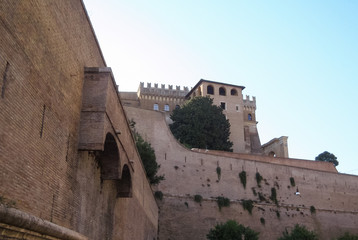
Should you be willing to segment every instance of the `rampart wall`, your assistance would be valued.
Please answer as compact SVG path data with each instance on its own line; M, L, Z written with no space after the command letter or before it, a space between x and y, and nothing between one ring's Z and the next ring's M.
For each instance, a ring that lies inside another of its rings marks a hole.
M158 190L163 192L164 196L163 200L159 202L160 211L159 220L160 229L159 234L160 239L204 239L210 228L217 223L233 219L260 232L260 239L277 239L284 231L292 228L296 224L306 225L309 229L313 229L319 233L321 239L329 239L340 236L346 231L357 234L358 218L358 176L338 174L334 167L326 163L305 160L268 157L246 154L238 154L199 150L191 151L178 144L170 132L166 122L169 116L162 113L135 108L125 107L129 119L134 119L137 129L154 147L158 161L161 165L160 174L165 174L165 180L159 184ZM228 197L231 201L231 207L223 207L220 211L216 202L218 196ZM254 200L254 207L251 215L242 208L243 200ZM246 172L247 185L245 189L238 176L242 171ZM264 178L259 187L255 179L257 172ZM200 205L192 199L198 194L203 197L203 201ZM271 200L272 190L276 191L278 204ZM315 213L311 213L311 205L316 209ZM220 177L217 172L217 166L221 171ZM294 187L291 183L291 177L295 182Z
M0 3L0 126L0 238L23 239L152 239L157 236L158 220L158 209L134 144L127 120L117 94L117 89L111 76L98 74L92 80L100 83L105 82L105 94L96 96L100 98L93 101L94 105L102 101L108 104L102 109L82 105L85 74L85 67L105 68L106 65L82 2L78 0L37 0L19 1L5 0ZM85 124L95 124L100 119L105 123L100 148L91 150L83 148L79 151L80 131L86 132L86 125L82 125L82 116L91 112L102 118L93 118ZM107 173L103 166L117 165L112 180L111 173ZM104 156L118 161L107 163ZM107 134L113 137L107 142ZM107 144L113 152L107 151Z

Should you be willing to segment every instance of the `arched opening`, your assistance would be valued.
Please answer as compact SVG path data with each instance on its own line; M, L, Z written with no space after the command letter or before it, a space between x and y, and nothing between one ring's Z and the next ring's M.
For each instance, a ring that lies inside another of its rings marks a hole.
M118 179L119 177L119 161L120 163L118 147L116 142L112 134L108 133L107 133L104 147L104 151L101 151L98 156L98 159L101 170L101 178L104 180L109 180Z
M207 94L215 95L214 94L214 87L212 85L208 85L207 88Z
M226 96L226 91L224 87L220 87L219 90L219 95Z
M271 151L272 152L269 152L268 156L271 157L276 157L276 156L275 152Z
M252 121L252 115L250 114L248 114L248 121Z
M238 94L237 90L235 89L231 89L231 95L233 96L237 96Z
M118 183L117 196L118 197L132 197L132 184L130 170L128 166L124 164L122 172L122 176Z

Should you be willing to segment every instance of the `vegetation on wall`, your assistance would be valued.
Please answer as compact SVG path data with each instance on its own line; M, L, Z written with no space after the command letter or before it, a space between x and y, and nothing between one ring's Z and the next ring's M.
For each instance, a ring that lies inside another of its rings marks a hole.
M219 165L216 169L217 174L218 178L219 181L221 177L221 169Z
M239 176L240 180L244 187L245 190L246 188L246 173L247 172L243 171L239 173Z
M317 161L323 161L330 162L334 164L334 166L338 166L339 164L339 163L336 156L333 154L327 151L324 152L318 155L315 159Z
M198 203L201 203L202 201L202 196L197 194L197 195L194 196L194 201Z
M318 240L318 238L317 234L313 231L311 231L307 230L305 226L295 225L294 229L289 234L287 231L282 234L284 235L277 240L298 240L302 239L307 240Z
M156 160L155 152L151 145L151 144L144 140L140 134L136 131L135 126L136 123L132 120L128 123L132 129L137 149L145 169L146 173L147 176L150 182L150 184L155 185L159 183L161 181L165 179L163 175L157 175L157 173L160 167Z
M295 185L295 181L293 177L290 177L290 183L293 188Z
M265 220L262 216L260 219L261 224L264 225L265 225Z
M310 209L311 214L314 214L316 211L315 207L313 206L311 206Z
M270 199L277 205L278 204L277 197L277 193L275 188L271 188L271 194Z
M250 214L250 215L252 214L252 210L254 206L253 205L253 201L251 200L242 200L242 204L245 211L246 209Z
M226 198L227 197L223 197L219 196L221 197L217 197L217 203L220 211L222 207L229 207L230 205L230 199Z
M258 171L257 173L256 171L255 179L256 177L257 186L260 187L261 187L261 184L260 184L263 179L263 178Z
M230 220L223 224L221 223L216 225L214 228L210 229L209 233L207 235L207 239L210 240L236 240L240 239L251 240L258 240L259 233L243 225L239 224L235 221L234 220Z
M194 97L180 108L174 109L171 116L173 123L169 125L170 129L177 140L190 148L197 148L228 151L232 151L232 147L233 143L229 141L230 131L230 124L223 113L223 109L213 104L213 100L209 97Z
M163 193L160 191L156 191L154 195L155 197L156 198L160 200L164 199L163 198Z

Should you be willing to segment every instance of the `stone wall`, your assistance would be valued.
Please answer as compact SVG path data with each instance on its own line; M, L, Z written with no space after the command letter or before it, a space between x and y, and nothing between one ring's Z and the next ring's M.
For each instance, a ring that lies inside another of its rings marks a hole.
M158 161L161 165L159 174L165 174L165 180L158 185L158 190L163 192L164 198L159 204L160 209L159 222L160 227L159 234L160 239L204 239L210 228L217 223L233 219L260 232L260 239L276 239L286 230L292 229L295 224L302 224L319 233L321 239L330 239L341 235L347 231L358 235L358 204L356 200L358 196L358 176L339 174L332 165L328 163L305 160L282 158L214 151L196 150L191 151L178 144L170 132L167 123L168 115L158 112L126 107L128 118L133 118L136 122L137 129L154 147ZM220 211L216 202L218 195L231 199L231 206ZM251 215L242 208L243 200L254 200L254 207ZM246 172L247 185L245 189L238 176L242 171ZM196 194L203 196L203 201L200 205L193 200ZM258 187L256 179L257 172L264 178ZM277 197L277 204L271 199L272 191L276 191ZM311 214L311 205L315 208L316 212ZM217 172L219 166L221 171L220 177ZM265 224L261 224L261 218L265 220ZM290 183L293 178L294 184Z
M88 239L154 239L157 234L158 209L134 145L133 139L114 84L114 78L108 83L109 100L116 103L110 109L104 109L104 116L108 116L107 128L111 130L119 150L118 179L104 179L101 155L107 149L82 149L78 152L81 117L85 67L107 67L82 2L78 0L40 0L18 1L6 0L0 2L0 113L0 186L1 206L11 201L13 207L30 218L48 222L57 227L71 230ZM50 227L44 233L33 221L25 225L23 221L17 222L7 222L9 218L0 217L2 233L10 232L15 228L47 234L52 232ZM120 197L124 179L130 179L130 193L126 198ZM15 239L22 239L20 235L16 235ZM116 126L111 125L113 118ZM115 132L116 127L121 135Z

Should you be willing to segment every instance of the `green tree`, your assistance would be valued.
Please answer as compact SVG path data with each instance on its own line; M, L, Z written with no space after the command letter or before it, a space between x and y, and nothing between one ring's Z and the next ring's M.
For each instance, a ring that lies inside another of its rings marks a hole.
M283 237L281 237L277 240L318 240L318 238L317 234L313 231L311 231L307 230L305 226L301 226L297 224L291 232L292 233L288 233L287 231L283 233Z
M144 140L140 134L136 131L135 126L136 123L132 120L130 120L129 124L132 129L137 149L145 169L146 173L147 176L150 182L150 184L156 185L157 184L161 181L165 179L163 175L157 175L158 169L159 171L160 166L157 162L155 152L151 145L151 144Z
M339 162L337 161L337 157L333 154L327 151L324 152L318 155L315 159L317 161L323 161L330 162L334 164L334 166L338 166Z
M232 148L233 143L229 141L230 131L230 123L222 112L222 108L215 105L213 105L213 99L206 97L195 97L189 101L181 108L175 109L171 115L173 122L170 126L170 128L173 134L181 143L190 147L217 150L232 151L231 146Z
M241 239L250 240L258 240L258 237L259 233L249 228L237 223L237 222L233 220L229 220L224 224L217 224L214 228L210 229L209 233L207 235L207 239L210 240L243 240Z

